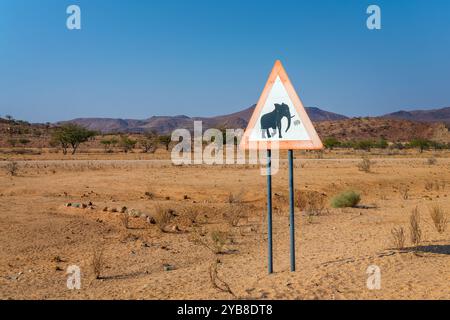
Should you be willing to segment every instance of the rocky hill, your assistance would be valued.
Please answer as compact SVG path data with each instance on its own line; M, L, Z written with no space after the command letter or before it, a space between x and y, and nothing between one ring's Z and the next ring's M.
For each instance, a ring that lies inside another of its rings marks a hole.
M144 120L119 119L103 118L80 118L67 121L81 125L89 129L105 133L111 133L122 132L135 133L144 132L149 130L153 130L161 134L167 134L178 128L185 128L192 131L194 121L202 121L203 129L212 128L245 128L256 106L252 106L244 110L235 113L213 117L189 117L184 115L172 116L154 116ZM307 106L306 110L312 120L316 122L323 121L348 119L342 115L322 110L318 108L308 108Z

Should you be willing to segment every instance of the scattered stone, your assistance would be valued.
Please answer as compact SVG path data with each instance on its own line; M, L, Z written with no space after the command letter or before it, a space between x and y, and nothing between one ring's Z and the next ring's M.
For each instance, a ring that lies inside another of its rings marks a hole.
M171 197L167 196L166 195L165 200L170 200L170 198Z
M125 206L123 206L120 211L120 213L126 213L127 211L127 207Z
M65 260L64 260L58 255L54 257L53 260L55 262L62 263L60 262L65 262Z
M83 209L87 208L87 205L83 203L82 205L81 203L81 208Z
M168 264L163 264L163 270L166 271L171 271L175 270L175 266Z
M111 208L111 212L115 213L118 212L117 208Z
M146 219L149 224L156 224L156 221L154 217L147 216L147 217Z
M56 266L55 269L55 271L63 271L63 270L60 266Z
M183 196L184 200L188 200L189 199L188 195L185 195Z
M174 225L172 228L172 232L180 232L181 231L177 225Z
M24 273L23 272L19 272L17 275L7 276L7 279L14 281L15 281L19 280L20 276Z
M136 218L134 217L138 217L142 214L141 213L140 211L135 209L132 209L128 211L129 216L133 217Z
M108 207L104 207L103 210L105 212L109 211L108 210Z

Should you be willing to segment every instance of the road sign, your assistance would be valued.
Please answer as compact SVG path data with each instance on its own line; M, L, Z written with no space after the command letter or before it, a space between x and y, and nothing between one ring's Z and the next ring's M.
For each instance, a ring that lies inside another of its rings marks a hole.
M244 149L254 149L267 150L267 204L268 238L268 270L269 274L273 273L272 236L272 202L271 149L288 149L290 220L290 261L291 271L295 271L295 225L294 204L293 149L322 149L323 145L306 112L280 61L277 59L268 80L241 140L240 147Z
M323 145L296 92L289 79L287 74L279 60L275 64L242 138L241 143L241 148L248 149L270 149L275 148L288 150L299 149L322 149Z

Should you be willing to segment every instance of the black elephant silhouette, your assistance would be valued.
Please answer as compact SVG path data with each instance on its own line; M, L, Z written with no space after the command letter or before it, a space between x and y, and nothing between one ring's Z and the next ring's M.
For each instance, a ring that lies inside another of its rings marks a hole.
M272 138L269 129L271 128L277 131L279 135L279 138L282 138L282 123L281 121L284 116L288 119L288 125L285 131L286 133L289 129L291 124L291 119L295 116L291 116L289 106L284 103L279 104L275 103L275 109L272 111L263 115L262 116L260 121L262 132L262 138L266 138L265 133L267 134L267 138Z

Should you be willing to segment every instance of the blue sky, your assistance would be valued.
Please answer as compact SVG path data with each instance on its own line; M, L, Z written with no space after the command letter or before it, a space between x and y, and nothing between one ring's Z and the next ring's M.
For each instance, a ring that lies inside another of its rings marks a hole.
M209 116L236 112L257 102L274 61L280 58L304 104L347 115L378 115L401 109L436 108L450 106L450 18L450 0L400 0L390 1L340 0L290 1L236 0L186 0L182 1L104 0L0 0L0 115L11 114L16 118L36 122L65 120L77 117L114 117L143 119L155 115L170 115ZM369 4L378 4L382 11L382 30L372 32L366 28L366 9ZM82 14L82 30L71 31L66 28L66 7L71 4L80 5Z

